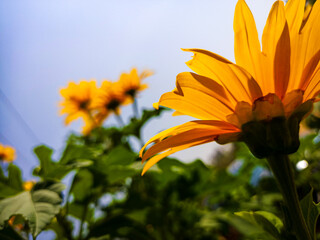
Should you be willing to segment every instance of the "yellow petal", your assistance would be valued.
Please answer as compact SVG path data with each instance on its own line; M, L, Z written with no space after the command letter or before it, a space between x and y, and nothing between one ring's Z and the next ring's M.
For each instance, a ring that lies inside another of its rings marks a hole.
M288 83L289 79L290 67L290 45L289 32L284 9L284 5L282 1L276 1L273 6L269 14L267 22L264 29L262 39L263 51L266 56L266 61L264 67L266 71L263 73L268 74L268 86L264 85L264 89L267 88L269 93L277 93L281 99L282 98L287 88Z
M150 76L154 74L154 72L150 70L145 70L140 74L140 78L141 80Z
M320 48L319 42L320 36L320 26L319 22L320 16L320 2L316 1L312 8L311 12L302 30L301 29L301 34L304 35L305 40L303 44L307 44L305 46L306 57L305 61L308 62L314 54L316 54Z
M174 111L172 114L172 116L177 116L186 115L182 113L177 111Z
M307 2L304 13L303 17L303 21L302 25L304 25L304 24L308 19L312 9L312 6L310 2Z
M205 50L197 49L187 49L184 51L189 51L194 53L193 59L187 62L187 65L194 71L203 76L210 78L214 80L225 88L234 99L234 100L239 101L253 102L257 97L262 95L260 87L248 72L242 68L234 64L229 61L218 55Z
M286 95L283 100L284 110L285 108L285 113L286 117L289 117L294 110L302 103L303 99L303 92L300 90L295 90L286 94Z
M188 72L184 72L177 75L177 80L176 84L177 86L177 90L182 96L185 89L193 89L203 93L216 99L222 104L228 107L232 110L233 110L236 104L236 101L232 101L233 99L229 97L225 90L223 86L222 86L212 79L192 73Z
M289 27L290 33L296 34L299 32L302 22L304 15L305 0L290 0L286 3L285 7L285 11L287 22Z
M75 114L69 114L65 119L65 124L68 125L73 121L81 117L86 117L86 113L82 111L78 111L78 112L73 113Z
M292 53L291 64L291 76L288 88L288 92L299 88L303 86L304 87L309 84L310 78L310 68L312 61L314 64L315 57L320 49L319 41L320 35L320 27L319 23L320 13L320 4L318 0L312 8L310 13L303 22L301 28L299 34L290 33L291 35L291 44L292 48L291 53ZM313 70L316 71L316 69Z
M317 68L317 71L314 72L311 78L310 82L306 88L303 96L303 100L304 102L310 99L312 99L316 97L319 94L320 90L320 68Z
M320 60L320 49L310 60L304 69L301 77L301 81L299 87L299 89L304 90L306 90L310 84L312 86L314 83L314 81L319 81L319 79L315 78L312 79L313 76L315 72L317 72L320 66L319 64ZM313 80L313 82L310 81Z
M157 102L155 103L152 104L152 105L155 109L159 109L159 103Z
M254 78L258 82L260 86L262 86L262 82L261 69L261 49L258 34L253 16L250 10L244 0L239 0L236 6L233 25L234 31L234 39L235 55L236 63L240 66L246 69Z
M142 174L144 174L150 167L163 158L177 151L179 151L189 147L201 144L208 142L213 141L218 135L228 133L240 132L241 130L228 123L219 121L193 121L184 124L164 131L158 134L148 141L145 146L141 149L140 154L143 162L150 158L145 166ZM146 146L152 142L156 142L142 155L142 154Z
M184 88L183 95L178 94L173 92L169 92L162 95L159 101L159 105L173 109L185 115L188 115L198 119L206 120L210 119L221 120L225 120L226 115L231 114L232 110L226 106L222 104L218 100L199 91L195 89Z
M252 109L252 105L248 104L250 103L245 102L241 101L243 102L239 102L236 107L235 112L227 117L228 122L233 123L231 124L238 126L240 129L242 125L253 120Z
M198 140L194 139L194 141L190 143L184 144L178 147L175 147L153 157L149 160L146 163L141 174L143 176L147 170L148 170L154 165L162 159L174 153L185 149L194 146L202 144L213 141L214 140L210 137L208 138Z
M274 61L274 78L275 92L281 100L285 95L287 90L290 76L290 57L291 53L290 44L290 39L288 26L285 22L285 25L278 42L276 47Z

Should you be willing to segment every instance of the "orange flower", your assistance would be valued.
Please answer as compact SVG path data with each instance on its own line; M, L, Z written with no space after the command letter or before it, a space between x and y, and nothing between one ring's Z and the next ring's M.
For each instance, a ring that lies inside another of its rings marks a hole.
M261 47L254 19L251 12L244 0L239 0L236 6L234 20L235 44L235 64L220 56L206 50L194 49L184 50L194 53L193 59L186 63L197 74L187 72L177 75L176 88L172 91L162 95L157 106L164 106L176 110L175 114L182 114L191 116L201 120L192 121L166 130L151 138L139 152L143 162L148 160L143 170L143 174L152 166L163 158L175 152L197 145L213 141L224 143L236 141L245 141L254 155L265 158L269 154L288 154L296 151L299 145L298 133L300 120L309 113L320 90L320 47L319 43L320 33L319 17L320 13L320 0L315 3L309 15L304 14L305 0L289 0L286 5L281 1L276 1L273 5L263 32ZM154 143L148 150L143 152L150 143Z
M126 97L124 104L129 104L133 102L138 93L142 91L148 87L148 85L141 82L144 78L151 76L153 74L151 71L147 70L143 71L139 76L136 68L133 68L129 74L127 73L122 73L119 80L119 85L120 91L123 91L123 93Z
M96 81L93 80L89 82L85 81L81 81L79 84L73 83L75 82L70 82L66 88L60 90L60 93L64 99L60 104L63 108L61 109L60 114L67 114L65 121L66 126L71 122L81 117L85 121L86 125L90 121L92 122L91 116L92 104L92 100L97 92ZM83 128L86 129L86 127Z
M101 125L106 118L112 113L114 113L117 115L121 114L120 113L120 106L124 104L125 98L121 89L121 86L119 86L119 82L113 82L106 80L102 82L102 85L100 89L99 88L96 97L93 99L92 104L92 108L94 108L93 117L97 124Z
M25 181L23 184L23 189L26 191L30 191L32 189L36 182L32 180L30 181Z
M13 147L9 146L7 146L0 144L0 160L4 162L11 162L16 159L15 149Z

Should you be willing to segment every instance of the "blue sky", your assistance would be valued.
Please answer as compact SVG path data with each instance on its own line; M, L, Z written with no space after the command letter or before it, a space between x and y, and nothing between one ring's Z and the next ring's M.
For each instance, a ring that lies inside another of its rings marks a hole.
M163 93L174 88L176 74L189 70L185 64L191 57L190 53L183 52L180 48L203 48L219 54L233 61L233 17L236 0L221 1L215 0L187 0L183 1L173 0L57 0L2 0L0 4L0 27L1 31L0 46L0 71L1 75L0 86L0 142L14 146L18 150L16 164L22 167L26 179L31 177L31 169L39 163L31 152L33 147L40 144L47 144L56 150L56 157L63 149L64 141L71 131L79 132L81 124L80 120L67 127L63 124L64 117L58 116L59 89L67 85L68 81L78 81L82 79L117 80L121 72L128 71L133 67L153 70L155 74L146 80L150 88L141 94L139 100L140 107L151 108ZM171 117L168 112L160 119L150 122L144 130L144 139L146 140L158 132L191 119L187 117ZM273 0L247 1L254 14L260 35ZM211 156L216 145L212 143L186 150L174 155L188 161L200 156L206 160ZM132 114L131 107L123 108L123 118L128 119ZM112 117L106 121L106 125L117 124Z

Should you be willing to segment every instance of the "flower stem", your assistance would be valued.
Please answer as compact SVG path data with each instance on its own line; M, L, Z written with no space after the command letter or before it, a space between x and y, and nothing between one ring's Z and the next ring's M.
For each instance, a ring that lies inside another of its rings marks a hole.
M124 123L120 115L119 114L115 114L116 118L116 120L117 120L120 127L123 127L124 125Z
M134 101L132 105L133 107L134 115L138 120L139 116L138 107L137 99L134 99Z
M288 215L285 214L285 218L290 218L286 222L292 222L292 230L298 240L312 240L311 236L308 230L307 225L303 216L296 188L294 181L293 173L290 161L287 155L274 155L267 158L268 162L275 177L283 197L284 203L288 211Z
M78 239L81 240L82 240L83 229L87 213L88 209L88 202L84 207L84 211L83 209L81 220L79 234Z

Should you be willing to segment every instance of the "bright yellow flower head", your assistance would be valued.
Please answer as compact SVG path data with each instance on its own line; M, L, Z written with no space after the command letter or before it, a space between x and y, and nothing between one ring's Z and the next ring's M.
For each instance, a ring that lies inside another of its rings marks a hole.
M101 125L104 120L112 113L114 113L118 115L120 114L120 106L124 104L125 99L125 95L123 95L123 91L121 89L121 85L120 87L119 82L113 82L106 80L104 80L101 87L98 91L96 97L93 99L92 106L95 110L93 113L93 117L98 125Z
M143 71L139 76L136 68L133 68L130 73L122 73L119 80L119 85L120 89L126 97L125 103L123 104L128 104L133 102L138 93L142 91L148 87L148 85L146 84L142 84L142 80L147 77L151 76L153 74L151 71L147 70Z
M87 119L92 108L92 100L96 93L97 92L96 81L92 81L88 82L86 81L82 81L78 84L74 83L75 82L70 82L66 88L60 90L60 93L64 99L60 104L63 108L61 109L60 114L68 114L65 120L65 124L67 125L74 120L80 117Z
M11 162L16 159L15 149L13 147L9 146L7 146L0 144L0 160L4 162Z
M30 191L32 189L36 182L32 180L30 181L25 181L23 184L23 189L26 191Z
M235 141L245 141L252 152L259 157L267 157L268 151L279 154L287 154L296 151L299 144L298 134L300 121L311 109L314 101L320 90L320 43L320 1L316 2L309 14L304 12L305 0L289 0L286 5L281 1L276 1L271 10L263 32L261 47L254 19L251 12L244 0L239 0L236 6L234 20L235 46L235 64L220 56L206 50L194 49L184 50L194 53L193 59L186 63L196 73L184 72L177 75L176 88L172 91L162 95L157 105L164 106L176 110L176 114L182 114L191 116L201 120L192 121L166 130L151 138L141 150L140 155L143 161L148 160L144 168L143 173L160 160L173 153L193 146L213 141L224 143ZM144 152L145 147L154 142L148 150Z

